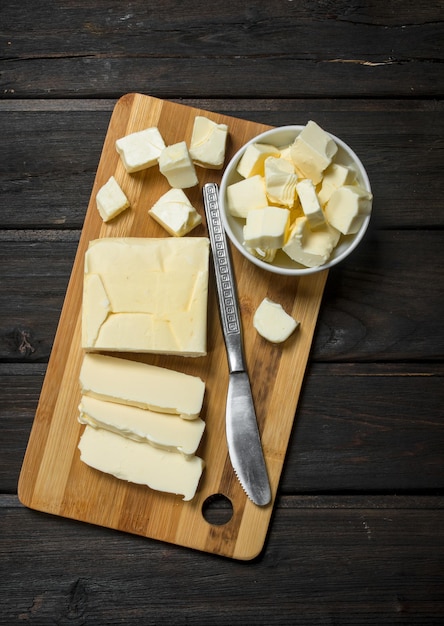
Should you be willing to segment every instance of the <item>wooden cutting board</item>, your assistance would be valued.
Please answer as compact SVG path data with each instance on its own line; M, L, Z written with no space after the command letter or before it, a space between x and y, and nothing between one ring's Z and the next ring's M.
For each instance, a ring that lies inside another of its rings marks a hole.
M21 503L33 509L245 561L254 558L263 548L289 440L327 274L322 272L299 278L281 277L258 268L244 259L233 246L232 254L239 295L247 362L272 492L272 502L262 509L249 501L235 476L227 453L224 416L228 374L225 349L220 327L214 284L210 282L208 329L208 356L195 358L146 355L126 356L199 376L206 382L206 395L202 415L207 428L198 453L207 463L197 494L191 502L183 502L180 496L159 493L142 486L126 483L92 469L80 462L77 445L83 428L77 420L80 395L78 380L83 353L80 344L82 293L84 255L90 240L101 237L164 237L168 234L148 216L147 210L170 187L156 167L134 174L127 174L115 149L115 139L150 126L157 126L167 144L190 140L195 115L201 114L230 127L226 163L246 141L271 127L138 94L127 94L118 101L111 117L56 335L19 480L18 492ZM272 345L258 335L252 325L254 311L265 296L282 304L286 311L300 321L300 328L283 345ZM102 222L95 205L96 192L112 175L116 177L131 202L131 208L106 225ZM220 184L221 172L198 168L199 186L186 193L204 218L201 187L210 180ZM232 508L232 518L224 524L208 521L207 504L221 494ZM204 224L193 231L193 236L207 236Z

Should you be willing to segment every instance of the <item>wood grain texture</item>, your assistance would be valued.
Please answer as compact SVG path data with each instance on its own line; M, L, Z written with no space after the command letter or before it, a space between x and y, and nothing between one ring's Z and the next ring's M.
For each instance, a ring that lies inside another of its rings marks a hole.
M142 360L199 376L206 382L206 397L202 413L206 423L206 434L199 452L207 463L198 494L191 503L184 503L174 496L163 494L98 473L80 462L77 447L81 427L77 420L79 393L78 377L83 353L80 347L83 261L86 248L91 239L108 236L165 236L164 231L148 217L147 210L169 186L156 167L131 176L126 173L115 149L115 139L151 125L158 127L167 145L183 140L190 141L194 118L201 111L139 94L129 94L118 101L111 118L69 284L19 482L19 496L22 502L31 508L240 559L251 559L259 553L264 543L273 506L257 507L248 500L234 475L227 453L224 432L224 412L228 376L224 343L220 331L214 290L210 290L209 301L208 357L194 358L148 356ZM233 250L233 258L245 338L246 359L252 383L252 389L274 502L327 274L322 272L297 280L260 271ZM300 323L300 329L283 345L272 345L261 338L252 327L252 315L265 295L281 303ZM131 201L131 208L106 225L102 223L95 205L95 195L113 173ZM213 120L229 124L230 138L227 160L249 139L265 129L264 125L212 114ZM229 498L233 507L233 517L223 527L208 524L201 512L206 499L221 493ZM209 180L220 181L221 172L201 170L199 188L188 192L190 200L202 212L201 186ZM197 235L206 234L203 225L193 231Z

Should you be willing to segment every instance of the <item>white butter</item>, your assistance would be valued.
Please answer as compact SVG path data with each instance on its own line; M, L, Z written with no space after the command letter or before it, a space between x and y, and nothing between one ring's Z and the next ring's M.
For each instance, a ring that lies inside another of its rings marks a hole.
M287 238L290 220L290 212L288 209L276 207L265 207L267 208L253 210L248 213L245 225L243 230L244 240L244 245L249 248L270 249L282 248Z
M86 426L79 443L80 457L82 462L95 469L114 476L119 479L133 483L145 485L154 490L181 495L185 501L191 500L195 495L204 467L204 463L202 459L196 456L188 458L181 454L163 450L146 443L137 442L106 430Z
M165 147L164 141L157 127L151 127L144 130L138 131L125 136L117 140L115 145L126 170L131 173L139 171L156 165L161 152Z
M256 310L253 319L253 324L258 333L267 340L274 343L282 343L292 334L299 324L293 317L286 313L281 305L267 298L265 298Z
M335 190L341 186L354 184L356 180L356 174L354 170L343 165L333 162L325 171L323 175L321 187L318 194L319 199L322 205L325 205Z
M128 199L115 178L112 175L107 182L99 190L96 195L96 202L98 211L104 222L108 222L129 207L130 203Z
M186 419L194 419L199 416L202 407L205 389L205 385L201 378L173 370L130 360L106 355L86 353L83 359L80 374L80 385L82 394L106 401L133 406L158 412L176 414Z
M312 121L309 121L302 131L296 138L291 147L291 156L297 172L300 173L301 177L308 178L316 185L321 181L323 172L330 164L337 151L337 146L333 139L319 125Z
M357 185L346 185L334 191L330 198L325 206L325 212L328 222L335 228L345 235L354 234L359 230L366 216L370 214L372 206L372 194L365 189Z
M245 178L248 178L255 175L259 175L264 176L264 163L266 158L270 156L279 157L280 151L274 146L269 144L253 143L247 147L238 164L237 169L238 173Z
M192 187L198 184L198 179L196 174L195 167L193 163L185 141L184 141L165 147L160 154L159 159L159 170L166 178L171 187L183 189Z
M85 267L82 314L82 347L88 350L149 352L190 356L206 355L208 286L209 239L200 237L168 238L105 238L91 241L85 256Z
M224 163L225 157L226 143L228 132L228 126L225 124L219 124L203 116L196 116L194 122L189 151L192 159L195 164L205 168L218 170L222 168Z
M267 157L264 163L265 183L267 195L270 203L275 203L290 208L292 207L295 201L296 186L298 178L294 170L292 163L284 158L271 157Z
M144 442L171 451L180 452L186 455L194 455L199 445L205 428L205 422L199 418L191 420L184 420L178 416L102 400L87 396L82 396L79 408L79 422L97 428L102 428L137 441Z
M304 179L297 183L296 187L303 212L307 218L311 228L314 229L325 224L325 219L314 185L310 179Z
M148 212L150 216L154 219L172 236L181 237L188 233L202 222L202 218L193 206L185 194L182 189L175 189L173 188L164 194L152 207Z
M227 207L230 214L235 217L245 218L250 210L261 208L268 206L268 201L266 193L264 179L259 175L255 175L232 184L227 187Z
M326 262L329 258L334 248L339 240L340 235L338 231L328 225L311 231L307 217L301 217L296 219L287 242L283 247L283 251L293 260L307 267L316 267Z

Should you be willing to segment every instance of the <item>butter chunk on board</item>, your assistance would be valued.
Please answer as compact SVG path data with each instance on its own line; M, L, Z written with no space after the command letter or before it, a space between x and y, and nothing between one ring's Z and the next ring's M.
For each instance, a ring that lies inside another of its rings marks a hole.
M198 377L161 367L112 356L97 354L85 353L80 372L80 385L82 394L106 401L133 406L158 412L176 414L185 419L194 419L198 417L202 409L205 390L205 383Z
M166 451L155 447L147 443L137 442L101 428L97 429L87 425L79 441L80 458L82 462L95 469L129 482L146 485L154 490L181 495L185 501L191 500L195 495L204 467L204 462L200 457L194 456L188 459L182 454Z
M85 257L82 318L82 347L88 351L142 352L196 357L205 355L207 350L207 324L209 239L204 237L168 238L104 238L91 241Z

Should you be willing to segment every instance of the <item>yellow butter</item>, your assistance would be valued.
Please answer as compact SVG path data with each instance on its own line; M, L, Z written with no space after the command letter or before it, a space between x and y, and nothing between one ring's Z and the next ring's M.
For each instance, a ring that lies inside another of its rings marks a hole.
M197 226L202 223L202 219L200 215L193 206L182 189L177 189L173 188L164 194L152 207L148 212L151 217L155 220L172 236L181 237L187 234Z
M189 151L191 157L194 163L199 166L210 169L222 169L225 158L226 143L228 132L228 126L225 124L219 124L203 116L196 116L194 122Z
M120 156L126 170L130 173L136 172L156 165L161 152L165 147L164 141L157 127L152 127L132 133L121 138L116 141L116 149Z
M198 184L198 180L194 166L185 141L184 141L165 147L160 154L159 159L159 170L166 178L171 187L183 189L192 187Z
M339 240L340 233L330 226L326 225L311 231L308 220L305 216L296 219L287 242L283 247L283 251L293 260L307 267L316 267L323 264L329 259L334 248Z

